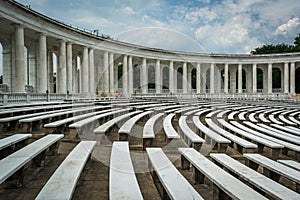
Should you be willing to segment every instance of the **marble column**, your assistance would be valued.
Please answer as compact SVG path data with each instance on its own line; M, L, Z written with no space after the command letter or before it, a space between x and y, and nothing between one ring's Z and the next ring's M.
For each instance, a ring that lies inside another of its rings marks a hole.
M199 63L197 63L196 68L196 89L198 94L201 93L201 64Z
M224 66L224 93L227 94L228 92L228 79L229 75L228 70L228 65L227 62Z
M104 81L103 85L103 89L106 94L109 93L109 68L108 59L109 55L108 57L108 52L105 51L103 57L103 77L104 75L103 80L104 80L103 83Z
M23 26L19 25L16 25L15 30L15 47L16 51L15 56L15 67L16 65L15 72L15 78L16 82L15 89L16 92L25 92L25 84L26 86L25 77L25 66L24 47L24 30Z
M61 39L60 44L59 59L57 73L57 86L58 90L57 90L59 94L66 94L67 90L66 89L66 42L62 40Z
M295 63L291 63L290 66L290 94L294 95L295 93Z
M255 94L257 93L257 64L253 64L252 67L252 85L253 83L252 89L252 93Z
M67 42L67 72L66 70L67 78L67 91L69 91L69 93L73 93L73 61L72 56L73 58L72 51L72 44L71 42Z
M53 93L54 91L53 75L53 52L50 52L48 55L48 87L49 93Z
M174 80L174 65L173 61L170 61L169 66L169 89L170 93L174 94L175 93L174 88L174 83L175 85Z
M142 84L141 86L143 95L144 93L145 95L148 91L148 75L146 58L143 58L142 61L142 75L141 80L142 78L141 82Z
M160 60L156 60L155 73L155 89L157 94L160 94L161 92L161 84L162 86L161 81L161 73L160 64Z
M187 68L187 64L185 61L183 64L183 73L182 77L183 75L182 79L183 83L182 81L183 90L183 94L189 93L188 92L188 79L187 75L188 77Z
M129 56L128 59L128 91L129 95L133 94L133 69L132 56Z
M39 61L38 72L38 77L37 75L38 81L38 85L37 92L40 93L45 93L48 88L47 85L47 52L46 35L42 33L40 34L39 35L39 55L38 59Z
M87 94L89 91L89 68L88 51L88 47L84 47L83 50L82 62L81 67L81 93L83 94Z
M128 66L127 67L128 63L127 55L124 55L123 58L123 62L122 75L123 73L122 78L122 92L125 96L129 96L127 95L128 91L128 74L127 70Z
M215 75L214 77L215 68L215 64L212 63L210 66L210 94L214 94L215 90L214 89Z
M242 64L238 64L238 93L241 94L242 92Z
M268 70L267 74L268 72L267 81L267 93L270 94L272 93L272 63L269 63L268 66Z
M114 54L112 53L110 53L109 58L109 92L112 94L114 94L115 90L114 85L115 87L114 83L115 85L114 78Z
M284 93L287 93L285 94L289 93L289 63L284 63Z
M93 48L89 48L88 51L89 63L88 61L89 65L89 91L91 94L95 94L96 91L95 86L95 71L94 54L94 50Z

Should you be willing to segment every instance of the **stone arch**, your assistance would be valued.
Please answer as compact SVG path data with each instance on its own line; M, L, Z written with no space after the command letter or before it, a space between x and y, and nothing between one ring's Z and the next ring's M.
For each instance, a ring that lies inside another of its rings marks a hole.
M177 70L177 74L176 72L177 76L177 89L178 89L182 90L183 88L183 68L181 67L180 66Z
M295 71L295 91L296 93L300 93L300 67L298 67Z
M133 88L135 92L136 90L141 88L141 83L140 79L141 75L141 66L137 64L136 63L133 67Z
M155 67L151 65L150 65L147 70L148 70L148 89L155 89Z
M220 73L221 79L220 78L221 82L220 85L221 83L221 90L224 91L225 76L225 69L222 69ZM230 76L230 72L228 69L228 91L230 91L230 84L231 86L230 82L231 78Z
M117 68L117 80L118 86L117 84L118 88L123 88L123 83L122 79L123 75L123 63L119 62L121 63L118 63Z
M162 88L163 89L169 89L169 68L167 67L163 67L162 72L162 85L163 83Z
M192 68L191 73L191 81L190 85L191 83L191 88L194 89L196 89L197 79L197 69L196 68Z
M282 74L281 76L282 72L281 69L277 67L273 67L272 72L272 89L279 90L276 92L281 92L282 90Z
M206 90L205 93L209 88L210 90L210 69L209 67L206 71L205 75L207 75L205 77L206 81L205 90Z
M262 69L261 68L257 68L257 78L256 76L257 80L257 89L263 91L264 89L264 73Z

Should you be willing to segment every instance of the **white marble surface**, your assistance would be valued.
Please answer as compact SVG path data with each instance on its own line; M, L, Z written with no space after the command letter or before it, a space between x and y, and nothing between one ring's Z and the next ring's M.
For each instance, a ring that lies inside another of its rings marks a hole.
M28 138L32 136L31 134L17 134L1 139L0 142L0 150L5 148L11 145L19 142Z
M163 125L164 131L168 139L171 139L180 138L180 137L172 125L172 120L175 115L176 114L172 113L168 115L164 118Z
M192 163L192 165L196 167L201 173L215 184L223 191L233 199L243 199L247 200L252 199L267 199L245 184L228 173L209 160L201 154L192 148L179 148L179 152Z
M220 163L228 169L238 175L242 177L243 179L252 184L263 191L267 194L276 199L282 199L299 200L300 198L300 194L297 193L280 184L252 169L225 154L210 154L211 157L219 163Z
M71 199L76 186L76 184L85 165L97 141L81 141L71 152L67 157L57 169L44 186L36 198L37 199L55 199L60 200Z
M205 142L205 140L199 136L191 129L190 128L187 123L186 121L187 117L188 116L181 116L179 119L179 126L182 131L192 142L196 142L201 143Z
M144 124L143 133L143 138L155 138L155 134L154 130L155 122L156 124L157 120L159 120L163 118L164 113L159 113L155 115L148 120L147 121L145 125Z
M0 161L0 183L4 182L5 180L13 174L19 169L36 156L50 146L65 136L62 134L50 134L28 145L12 154L1 160Z
M129 146L128 142L114 142L113 145L111 155L110 163L109 182L109 197L111 200L130 199L134 200L139 199L143 199L138 182L137 181L132 163L129 150Z
M189 199L203 199L200 195L193 187L176 168L167 157L164 153L161 148L146 148L147 153L152 166L153 166L154 170L158 176L160 181L167 192L171 200L172 199L176 200Z

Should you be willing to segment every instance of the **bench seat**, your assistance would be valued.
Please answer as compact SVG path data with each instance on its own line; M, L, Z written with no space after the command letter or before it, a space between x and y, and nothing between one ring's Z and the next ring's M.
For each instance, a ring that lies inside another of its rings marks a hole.
M213 122L213 120L209 118L205 118L205 120L208 125L211 129L215 131L219 134L232 141L234 144L235 149L239 151L240 152L252 152L257 151L257 145L244 139L233 134L228 132Z
M152 111L145 111L147 112L143 112L127 120L120 128L118 132L119 136L119 140L122 141L126 141L128 139L128 135L130 135L133 128L136 123L143 118L148 116L152 114L154 112Z
M212 154L211 152L210 156L211 158L227 169L240 177L246 182L250 183L250 184L266 193L269 197L276 199L282 199L282 200L286 199L295 200L300 199L300 195L297 193L270 179L256 171L239 162L231 157L225 154Z
M146 148L151 146L155 137L155 135L157 132L157 130L155 130L155 125L156 125L158 121L163 119L164 113L159 113L153 116L148 120L144 126L143 131L143 149L145 150Z
M125 120L129 119L129 116L130 117L137 114L141 113L143 111L132 111L134 112L130 112L120 116L114 118L110 120L103 124L102 124L95 129L94 130L93 132L96 134L104 134L112 127L116 124L120 125L121 122Z
M253 169L257 170L258 165L262 166L264 175L265 175L278 182L280 178L280 176L283 176L293 182L295 182L296 186L295 190L299 193L300 191L300 171L295 170L289 167L279 163L266 157L259 154L245 154L243 155L246 159L246 162L248 166L252 167Z
M81 173L97 141L81 141L71 152L66 158L60 165L41 190L36 198L37 200L42 199L71 199L72 196Z
M12 135L8 137L4 138L0 140L0 150L1 150L12 145L24 140L25 140L31 137L33 135L29 134L14 134L16 135Z
M284 146L261 137L255 135L245 131L235 126L234 126L227 122L223 119L217 119L220 124L226 128L230 130L236 134L249 139L256 142L258 146L258 152L263 152L264 146L265 146L271 149L271 156L275 159L277 159L279 155L282 148L284 148Z
M193 187L175 167L164 153L161 148L146 148L150 170L154 173L151 174L154 176L154 182L163 186L164 190L159 190L162 199L166 199L168 198L176 200L189 199L203 199L197 191ZM162 188L159 185L158 188Z
M182 133L183 133L182 136L186 143L191 147L195 148L196 150L200 150L201 147L203 142L205 142L205 140L196 134L188 125L186 119L187 121L187 116L181 116L179 119L179 126Z
M200 131L200 133L204 134L204 136L206 143L214 145L214 143L218 143L217 144L214 148L218 151L220 151L225 152L229 144L231 144L231 141L212 130L207 127L200 121L199 116L193 116L193 120L194 124Z
M138 183L135 174L130 155L128 142L114 142L112 148L111 156L110 160L109 183L109 199L113 200L126 199L143 199L143 197Z
M163 128L166 136L166 140L179 139L180 137L176 130L174 128L172 124L172 120L175 116L175 114L173 113L169 114L164 118L163 124Z
M179 151L182 157L181 162L182 160L182 169L189 169L191 163L194 169L194 173L195 181L199 183L204 183L204 178L209 179L213 184L214 191L213 193L214 199L225 199L224 197L228 196L233 199L246 199L244 200L253 199L257 200L260 199L267 199L242 182L231 175L219 167L200 153L195 150L196 149L190 148L178 148Z
M50 134L30 144L10 155L1 160L0 161L0 184L2 183L30 161L33 159L45 150L57 142L65 136L61 134Z
M285 165L290 167L296 170L300 171L300 163L293 160L277 160L277 162L278 162Z

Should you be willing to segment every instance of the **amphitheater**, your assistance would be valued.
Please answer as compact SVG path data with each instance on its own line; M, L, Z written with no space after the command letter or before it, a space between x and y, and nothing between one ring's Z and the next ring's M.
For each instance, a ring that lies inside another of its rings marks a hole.
M1 0L0 5L0 42L2 46L3 76L0 88L0 199L187 199L300 199L300 106L297 93L300 93L300 53L260 55L244 55L208 54L180 52L151 48L122 42L101 34L97 30L89 31L50 18L12 0Z

